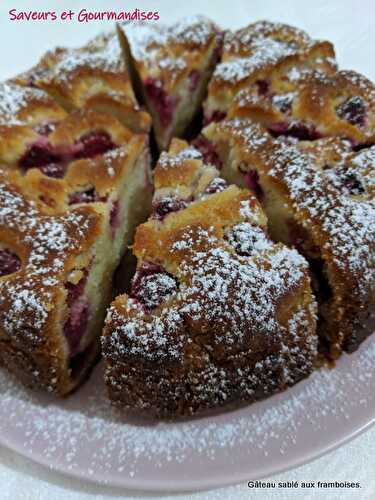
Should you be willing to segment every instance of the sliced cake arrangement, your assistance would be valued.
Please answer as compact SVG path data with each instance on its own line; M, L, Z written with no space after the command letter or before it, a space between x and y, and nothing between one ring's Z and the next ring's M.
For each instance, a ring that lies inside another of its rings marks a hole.
M27 385L66 395L80 384L102 351L110 400L120 408L158 418L185 416L234 402L252 402L288 388L311 373L324 360L334 361L344 352L352 353L375 328L375 86L361 74L337 69L333 44L310 38L305 32L283 24L259 21L236 31L223 31L206 17L194 16L167 26L155 22L126 23L78 48L58 48L47 53L34 68L0 85L0 362ZM130 247L138 265L130 284L117 273L126 292L114 297L113 276L121 261L126 275L133 274L123 257ZM160 154L154 172L150 173L150 133Z
M235 400L253 401L286 388L312 372L317 353L317 339L315 331L315 304L311 291L307 262L296 251L272 242L267 235L265 216L254 196L248 191L225 183L213 166L203 164L201 154L182 141L173 140L168 154L162 153L155 171L155 191L152 214L148 222L137 229L133 250L138 260L137 271L133 279L130 294L117 297L108 312L102 348L107 362L106 377L112 400L119 405L158 416L174 416L188 414Z
M249 186L259 199L269 219L269 230L272 238L295 247L309 260L315 293L319 304L319 333L326 342L330 356L337 358L343 349L352 352L375 327L374 307L375 277L375 205L373 184L375 176L375 147L353 154L348 143L337 139L323 139L311 142L292 145L274 139L260 126L246 119L227 119L217 124L212 124L204 130L205 137L209 140L219 159L222 166L221 174L231 182Z

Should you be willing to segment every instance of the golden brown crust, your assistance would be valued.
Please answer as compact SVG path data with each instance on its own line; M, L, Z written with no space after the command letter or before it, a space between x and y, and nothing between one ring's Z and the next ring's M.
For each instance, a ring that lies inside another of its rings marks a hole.
M136 92L151 114L153 122L153 128L157 144L160 150L167 149L172 137L182 137L198 112L207 90L207 85L219 56L221 45L221 34L217 26L210 20L200 15L183 19L168 27L158 23L125 23L119 26L118 30L124 53Z
M76 110L68 115L42 91L12 84L4 84L2 94L0 90L0 139L0 163L9 168L11 177L25 187L25 192L36 201L44 205L44 209L51 212L66 210L72 203L72 197L80 192L91 191L95 193L95 201L105 201L110 198L115 188L119 186L130 169L134 167L137 158L147 146L148 138L144 135L137 135L127 129L113 116L88 109ZM85 152L84 140L97 134L104 139L104 147L109 149L105 154L95 154L91 151ZM49 155L52 169L43 164L38 164L38 157L33 161L37 153L42 160ZM7 121L9 114L14 116ZM38 149L34 154L33 148Z
M24 197L19 186L11 183L5 173L0 172L0 236L1 246L11 250L21 261L21 268L14 273L0 277L0 335L3 346L1 357L3 364L10 362L10 369L20 374L25 370L23 378L29 379L28 383L64 394L70 390L73 384L70 378L68 350L62 329L68 313L66 303L66 284L70 272L75 269L87 267L93 258L96 238L102 230L104 215L97 207L84 206L62 215L48 216L39 211L35 204Z
M200 70L204 66L207 54L211 52L212 46L216 46L219 29L214 23L204 16L193 16L181 20L174 24L167 26L157 23L144 22L138 23L124 23L119 26L121 30L126 36L136 68L142 80L150 78L160 81L168 94L174 93L180 82L188 77L193 70Z
M209 85L208 96L205 105L205 116L207 121L216 120L226 114L234 98L242 89L246 89L250 94L263 95L265 89L275 86L283 89L287 93L293 85L294 75L296 71L304 74L314 69L325 74L331 74L336 68L334 48L329 42L312 40L307 34L300 30L286 25L264 21L259 21L235 32L228 31L225 36L223 52L221 62L216 68Z
M352 350L366 336L365 332L359 334L356 342L356 329L361 330L371 315L375 299L374 282L375 265L374 260L375 241L373 181L374 175L374 148L357 153L349 153L346 145L337 146L337 140L328 139L310 143L301 143L295 146L271 138L265 130L248 120L232 119L207 127L205 134L222 154L226 151L231 151L230 156L224 157L226 175L242 177L242 173L254 168L260 177L260 184L267 191L263 202L268 213L272 213L271 225L288 228L278 234L284 242L296 244L296 235L301 250L317 264L323 260L324 266L322 279L328 279L331 297L326 298L321 320L325 325L325 333L331 344L331 352L335 357L344 349ZM283 209L276 210L273 205L278 198ZM321 152L327 147L326 154ZM367 334L372 332L367 328Z
M331 136L341 137L350 140L353 145L373 144L375 140L375 87L368 79L361 75L352 71L341 71L330 75L314 72L307 75L299 74L296 69L293 85L286 89L277 85L273 85L268 88L267 92L260 96L253 90L244 90L237 95L227 117L247 117L262 124L278 135L295 135L300 138L307 134L307 139L312 138ZM305 133L300 125L306 129Z
M218 183L218 172L211 166L204 166L198 152L182 141L174 140L169 153L162 155L155 172L156 186L153 217L138 228L133 249L138 261L138 268L130 295L118 296L110 308L104 333L103 348L107 362L106 379L114 402L125 407L159 416L175 416L192 413L233 400L254 400L285 388L311 372L316 355L315 306L311 293L306 263L296 251L271 242L265 233L266 220L255 198L248 191ZM179 210L161 214L158 207L165 201L166 188L168 198L190 192L186 205Z
M144 135L137 135L127 129L113 116L88 109L77 110L68 115L44 91L6 83L0 90L0 169L0 265L0 336L0 362L28 385L65 395L80 383L99 354L99 332L106 307L110 299L110 286L112 274L131 237L131 229L136 222L131 219L131 212L137 220L136 210L123 211L129 204L125 196L136 196L142 184L147 192L148 154L148 138Z
M85 108L112 113L127 126L136 132L147 132L150 127L150 116L140 108L135 98L128 73L125 66L116 32L112 32L107 34L99 35L84 46L77 49L57 48L53 51L47 52L37 65L27 72L15 78L15 82L45 90L63 107L68 111Z

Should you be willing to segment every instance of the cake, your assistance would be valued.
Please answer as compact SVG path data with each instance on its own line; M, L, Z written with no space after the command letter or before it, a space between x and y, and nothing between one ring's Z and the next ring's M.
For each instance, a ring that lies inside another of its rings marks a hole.
M279 81L272 85L261 95L257 95L253 89L243 89L235 98L228 112L228 117L246 117L260 123L267 128L272 135L277 137L281 136L293 138L300 140L314 140L325 137L339 137L349 140L353 148L358 149L375 144L375 85L363 76L353 71L341 71L328 75L321 72L313 71L307 74L299 74L297 69L294 73L293 85L286 89L282 88Z
M102 275L109 272L100 261L100 257L105 251L105 213L101 206L97 207L86 205L60 215L45 215L29 200L25 197L18 186L9 182L9 178L0 170L0 363L13 373L28 386L42 389L62 395L69 393L81 382L99 355L99 333L106 303L110 298L109 276L103 279ZM95 276L101 278L101 282L96 282ZM105 286L98 288L99 283Z
M0 356L1 362L27 384L65 395L75 388L99 355L99 339L106 309L112 297L112 276L127 248L131 244L135 227L147 217L150 209L150 162L147 136L130 132L113 116L88 109L77 110L68 115L43 91L7 83L0 86L0 167L1 173L0 234L0 337L2 345Z
M212 123L202 132L221 165L221 175L228 181L249 187L258 197L268 217L270 234L273 239L295 247L309 260L314 289L319 305L319 330L322 346L333 360L343 351L352 352L373 331L375 324L374 310L375 294L375 200L373 187L375 172L375 147L353 152L350 142L339 138L324 138L313 141L300 141L292 144L273 137L261 126L246 118L229 118L219 123Z
M134 413L163 418L186 416L234 403L252 402L288 388L310 374L324 359L333 362L344 352L353 353L375 327L375 87L367 78L352 71L338 70L332 43L310 38L302 29L261 20L236 31L222 31L204 16L191 16L169 26L148 22L127 22L77 48L57 48L46 53L32 69L0 85L0 363L27 385L66 396L82 382L102 352L104 359L106 383L112 403ZM149 168L155 141L160 154L153 176Z
M208 96L204 104L204 112L206 125L212 121L219 121L225 117L234 99L240 91L246 91L247 95L257 101L273 94L275 90L287 100L289 93L294 90L296 76L306 75L313 71L329 75L336 71L335 53L332 44L326 41L313 40L302 30L283 24L264 21L259 21L237 31L229 31L225 32L221 62L217 65L208 86Z
M115 31L100 35L95 38L82 47L75 49L59 47L46 53L35 67L14 79L15 83L42 89L49 93L63 108L69 112L78 109L87 108L112 114L117 118L128 128L138 133L143 132L148 132L151 124L150 117L138 104L136 100L122 54L120 44Z
M185 142L173 139L168 153L161 153L155 172L155 190L152 215L148 221L137 228L133 250L137 260L137 268L129 295L117 296L109 310L103 335L103 352L106 363L105 377L112 403L149 416L170 417L188 415L234 401L253 401L282 390L294 384L312 371L317 355L317 338L315 332L316 310L311 290L307 264L297 251L272 242L268 235L266 218L254 195L248 191L226 183L213 166L204 164L200 153Z
M181 137L199 110L206 91L207 85L219 56L221 41L220 31L214 23L202 16L194 16L179 21L170 27L157 22L125 23L119 25L119 33L128 67L140 100L144 103L152 116L153 128L157 144L160 150L166 149L172 137Z

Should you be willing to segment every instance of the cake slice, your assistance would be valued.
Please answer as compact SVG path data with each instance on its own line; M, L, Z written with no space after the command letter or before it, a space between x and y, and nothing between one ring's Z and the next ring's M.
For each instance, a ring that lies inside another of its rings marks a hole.
M37 65L25 73L14 79L16 83L27 85L45 90L65 109L70 112L76 109L87 108L102 112L110 113L120 120L125 126L138 133L149 131L151 123L149 115L139 106L134 95L130 79L124 62L116 32L112 32L98 36L82 47L75 49L60 47L46 53Z
M2 363L28 384L54 391L61 395L66 394L77 385L98 354L99 350L98 342L106 309L112 297L112 278L122 256L132 242L135 227L146 218L150 210L151 194L148 137L130 132L114 116L85 109L76 111L68 116L62 111L60 121L50 121L51 116L44 112L44 93L37 89L9 86L6 89L6 102L0 100L0 164L4 193L0 205L0 275L0 319L0 335L4 343L0 357ZM13 109L13 121L4 124L8 110Z
M22 192L19 186L10 182L4 171L0 172L0 364L15 374L25 384L34 388L39 388L62 395L69 393L81 382L98 357L100 349L98 333L101 327L107 304L111 297L110 279L111 265L107 257L108 247L105 230L105 214L103 205L83 206L61 215L44 215Z
M182 136L198 111L206 92L207 85L219 56L221 36L218 27L202 15L184 19L171 26L166 26L159 23L127 23L119 25L119 34L127 64L140 100L144 103L152 116L155 138L160 150L166 149L172 137L177 136Z
M270 234L273 239L296 247L309 261L319 308L319 331L323 347L331 358L336 359L343 351L352 352L374 330L375 274L375 200L373 187L375 171L375 147L353 153L350 143L337 138L327 138L314 141L300 141L293 145L271 137L265 129L249 120L236 118L211 125L204 130L204 135L209 143L211 154L215 153L222 167L221 175L230 182L248 186L257 195L268 217Z
M265 21L259 21L237 31L229 31L225 33L221 62L217 65L208 88L208 96L204 104L204 114L206 124L223 119L226 115L235 97L242 91L246 91L247 99L253 98L256 102L270 99L276 93L284 97L274 106L287 106L289 101L289 94L294 90L296 78L300 78L314 70L319 73L332 74L336 69L334 48L329 42L313 40L305 32L287 25Z
M162 153L155 171L155 191L152 217L137 229L133 251L138 260L137 269L129 295L118 296L112 304L107 317L103 340L103 351L106 363L105 377L113 403L137 413L160 417L172 417L187 415L235 401L254 401L272 394L294 384L312 371L317 355L317 338L315 332L315 304L311 291L307 263L296 251L272 242L267 234L265 215L255 197L247 190L227 185L213 166L203 164L201 153L181 140L173 139L169 152Z
M228 113L228 117L245 117L260 123L267 128L273 136L280 136L302 140L314 140L324 137L339 137L349 140L355 149L375 144L375 85L363 76L352 71L340 71L330 75L314 72L304 75L294 75L294 86L289 86L287 92L278 84L270 86L263 95L259 95L252 89L245 89L238 94L232 104Z

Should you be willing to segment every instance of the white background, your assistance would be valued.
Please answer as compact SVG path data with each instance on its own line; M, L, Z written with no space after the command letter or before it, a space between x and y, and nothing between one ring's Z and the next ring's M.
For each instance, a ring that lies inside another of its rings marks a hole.
M76 12L84 8L91 10L131 10L137 7L144 10L159 10L162 21L168 22L193 13L204 13L224 27L241 27L255 20L262 19L285 22L307 30L312 37L328 39L335 44L339 64L342 68L357 70L375 81L375 2L371 0L364 1L280 0L215 0L203 2L199 0L175 1L161 0L157 1L93 0L2 0L0 6L0 78L6 78L30 67L48 49L58 45L75 46L104 29L111 29L112 23L94 22L86 25L75 22L10 22L8 13L9 9L26 10L54 10L60 12L71 8ZM271 480L328 481L361 481L361 490L304 491L282 490L248 490L246 484L204 493L178 496L179 498L226 499L237 498L288 499L298 498L351 499L369 500L375 498L375 428L334 452L308 465L276 477ZM74 500L118 498L138 498L140 494L99 487L58 475L39 466L7 450L0 448L0 500L27 500ZM161 498L157 495L150 496L154 498Z

